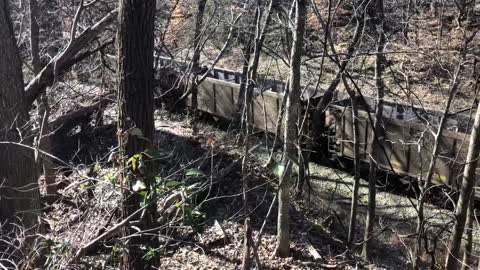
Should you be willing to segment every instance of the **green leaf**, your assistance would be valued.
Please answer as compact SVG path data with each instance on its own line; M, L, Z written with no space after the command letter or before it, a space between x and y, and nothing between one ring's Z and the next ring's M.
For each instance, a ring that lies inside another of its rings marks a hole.
M106 180L109 181L113 181L115 175L114 174L112 171L109 171L105 177Z
M146 253L143 257L144 260L149 261L154 259L158 256L159 252L159 249L155 249L148 247L148 251Z
M85 183L83 183L78 186L83 189L84 189L89 187L89 183L87 182Z
M177 181L171 180L170 181L166 181L165 183L165 187L168 188L174 188L182 185L182 183Z
M199 177L203 177L207 175L202 171L198 169L193 168L188 170L187 169L186 176Z
M141 158L141 154L136 154L134 155L128 159L127 163L130 163L132 167L132 171L136 171L137 167L137 163Z
M137 180L133 186L132 185L132 189L136 192L138 192L146 189L146 186L144 182L140 180Z
M100 164L97 162L96 162L93 169L93 173L97 173L101 168Z
M278 177L281 177L283 174L285 170L285 166L281 165L282 164L275 163L273 166L272 170L274 174Z
M161 152L158 149L154 148L148 148L142 153L146 156L151 159L159 159L163 156L161 156Z
M142 200L140 203L140 207L143 207L147 205L148 199L148 193L145 189L144 191L140 191L139 194L141 196Z

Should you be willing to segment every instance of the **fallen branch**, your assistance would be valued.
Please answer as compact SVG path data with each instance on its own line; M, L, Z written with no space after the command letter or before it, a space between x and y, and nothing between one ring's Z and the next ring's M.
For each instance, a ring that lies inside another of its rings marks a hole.
M131 220L136 216L141 213L144 209L150 205L151 203L148 204L140 208L129 216L104 233L97 237L81 248L76 252L74 257L70 260L68 264L72 264L77 262L84 254L98 243L102 241L122 228Z
M43 93L47 86L51 84L55 79L56 74L63 72L77 62L75 61L72 62L72 58L78 60L80 57L74 58L79 52L90 44L92 40L98 36L104 29L114 21L119 11L116 9L109 13L94 25L86 29L77 37L69 43L67 47L49 62L26 87L25 99L27 105L31 105L41 93Z
M101 107L103 107L112 102L114 101L111 99L112 95L111 93L105 96L100 98L100 100L99 100L93 104L85 107L82 107L76 110L63 115L52 121L49 124L52 129L55 129L65 124L66 123L85 116L91 114L96 111Z

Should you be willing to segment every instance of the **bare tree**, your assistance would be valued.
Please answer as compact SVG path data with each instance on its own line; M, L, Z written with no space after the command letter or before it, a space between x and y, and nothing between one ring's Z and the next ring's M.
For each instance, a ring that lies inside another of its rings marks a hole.
M296 126L298 121L301 89L300 80L301 82L301 60L303 53L303 49L306 20L307 4L305 0L296 0L295 9L295 19L293 33L293 39L290 64L290 89L287 99L285 120L284 149L284 155L282 160L282 164L284 168L283 174L280 178L278 200L277 243L275 254L280 257L288 257L290 252L290 228L289 208L290 200L289 189L291 185L291 175L293 163L297 160L295 158L297 151L295 144L297 141L298 131Z
M366 6L370 3L367 1L359 0L355 7L356 24L353 36L347 50L345 57L341 60L336 53L335 45L332 36L331 29L331 25L324 21L314 1L312 1L314 7L313 9L316 17L325 32L325 51L328 42L329 48L332 52L335 64L338 66L335 76L323 94L320 100L316 105L312 116L311 137L307 144L307 149L319 149L322 133L324 130L324 120L325 112L328 106L333 99L338 86L342 80L342 78L358 47L362 39L364 33L365 21L364 19ZM308 165L310 158L310 150L304 156L304 163ZM296 190L302 190L301 185Z
M125 218L133 214L140 208L141 195L132 188L136 181L143 181L147 190L151 188L152 182L151 168L145 168L144 173L140 172L133 167L127 165L127 160L136 154L140 154L153 145L154 126L153 117L153 87L154 83L153 70L154 24L156 0L120 0L118 43L118 125L119 132L118 137L122 160L120 168L122 176L122 183L127 184L123 189L123 217ZM128 251L124 253L122 269L145 269L147 263L143 258L146 251L141 246L150 243L154 248L155 238L133 235L135 231L129 227L123 230L124 237L131 237L127 241ZM156 220L156 207L152 206L147 208L139 225L141 229L152 228Z
M370 257L371 246L375 217L376 201L377 159L379 155L380 146L384 140L383 137L383 126L382 122L383 114L383 103L385 88L385 83L383 77L386 61L385 57L383 53L386 41L385 29L385 25L384 5L383 0L376 0L374 5L375 19L374 17L376 27L377 37L375 69L375 87L377 92L376 105L373 132L374 130L370 157L368 183L368 207L364 238L364 242L362 254L365 259Z

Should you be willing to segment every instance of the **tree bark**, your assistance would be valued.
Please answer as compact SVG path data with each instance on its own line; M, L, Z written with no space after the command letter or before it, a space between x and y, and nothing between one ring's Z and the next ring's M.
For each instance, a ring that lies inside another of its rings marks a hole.
M40 213L40 204L37 180L38 175L35 167L33 150L25 146L31 145L31 141L26 134L29 130L28 122L29 116L25 100L21 59L17 48L11 23L7 0L0 0L0 122L0 132L1 136L0 153L0 224L2 224L2 232L0 239L0 249L8 254L12 252L11 261L18 261L25 258L15 257L14 250L17 241L14 232L17 228L14 224L24 228L27 236L36 233L39 227L38 220ZM24 147L14 143L21 143Z
M122 160L120 168L121 172L122 182L126 185L123 189L123 205L122 214L125 219L139 209L142 196L131 188L137 180L143 181L149 193L153 178L147 164L144 173L126 166L126 161L134 155L141 153L153 145L154 125L153 115L154 107L153 102L154 98L153 91L154 80L153 67L154 28L156 0L119 0L118 56L118 128L122 134L118 134ZM123 231L123 237L132 237L127 242L128 252L124 253L122 264L122 269L149 269L149 263L143 257L146 252L145 248L155 248L155 239L144 236L130 236L136 232L127 226ZM143 218L139 226L141 230L153 228L156 220L156 208L153 204L142 214Z
M455 209L455 224L453 230L452 238L448 248L449 252L446 261L446 269L451 270L458 269L458 264L461 260L460 253L461 242L467 217L469 202L476 182L475 172L477 167L478 159L480 152L480 103L477 108L475 119L471 134L467 157L460 192L460 196Z
M295 28L293 32L293 40L290 65L290 89L287 100L286 113L285 117L284 154L282 164L285 168L282 177L280 177L279 192L278 218L277 225L277 244L275 254L279 257L288 257L290 250L290 243L289 208L290 200L289 191L291 184L292 163L297 159L295 158L297 151L295 144L297 140L298 133L296 124L298 120L300 101L301 87L300 83L301 79L301 60L303 53L303 38L305 33L306 15L306 0L296 0Z

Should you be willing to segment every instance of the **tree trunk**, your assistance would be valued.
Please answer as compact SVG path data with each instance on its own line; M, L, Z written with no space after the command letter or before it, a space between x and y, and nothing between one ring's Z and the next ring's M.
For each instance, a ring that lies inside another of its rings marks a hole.
M282 163L285 169L284 174L280 177L279 192L278 218L277 225L277 246L274 254L280 257L288 257L290 249L289 214L289 204L290 200L289 191L291 179L292 164L296 159L296 149L295 144L297 140L298 133L296 124L298 120L300 101L301 87L300 83L301 79L301 60L303 53L303 39L305 31L306 17L306 4L305 0L296 0L295 28L293 32L293 40L290 65L290 89L287 100L285 123L284 152Z
M364 242L362 254L365 259L369 259L370 255L373 232L375 216L376 200L376 188L377 168L376 161L379 155L380 146L383 142L383 126L382 128L384 88L385 88L383 77L384 66L386 61L383 53L386 40L384 22L384 9L383 0L375 0L375 24L377 28L377 43L375 69L375 85L377 92L377 100L374 123L374 131L371 149L370 158L368 182L368 206L367 215L364 238Z
M118 118L119 140L119 146L122 153L121 171L122 183L127 184L123 189L123 218L127 217L139 209L142 197L138 192L132 190L133 184L138 180L144 181L148 194L152 179L151 170L147 164L144 172L140 172L126 166L127 160L134 155L141 153L152 145L154 131L153 108L153 87L154 83L153 70L154 25L156 0L120 0L118 44L118 102L119 114ZM134 236L127 240L127 252L123 255L122 269L147 269L149 264L143 257L147 248L155 248L155 238L144 236ZM153 204L142 216L143 217L139 226L142 230L153 228L156 220L156 208ZM123 236L127 237L136 232L128 226L123 230Z
M252 244L250 240L252 238L251 233L252 235L252 230L250 222L250 218L249 220L248 216L245 220L244 225L244 239L243 256L241 269L244 270L249 270L250 268L250 252L251 244Z
M451 270L458 269L458 262L461 261L460 254L461 241L467 217L467 212L469 205L469 201L471 197L476 180L475 173L477 167L478 157L480 153L480 103L477 108L474 124L472 129L466 162L460 192L460 196L455 209L455 223L451 241L449 245L449 251L446 261L446 269Z
M242 162L243 189L244 193L244 209L245 213L249 213L247 208L248 195L246 191L248 187L247 165L249 156L250 142L250 136L252 129L251 123L253 123L252 107L253 101L253 95L254 89L257 84L258 66L264 39L270 21L272 8L274 0L270 0L269 6L266 12L266 17L264 25L262 27L262 17L263 13L259 10L260 6L257 7L255 29L255 34L253 50L253 56L252 63L247 65L247 75L245 99L244 101L245 109L244 113L245 119L244 123L245 125L245 133L244 148L243 150L244 154ZM260 0L256 4L261 5Z
M355 93L352 90L347 90L350 96L351 104L352 118L353 132L354 166L354 181L350 213L350 219L348 235L348 244L349 248L353 248L355 240L356 232L357 215L358 201L358 197L360 182L360 154L359 143L360 141L359 136L358 113L357 101ZM347 89L349 88L345 80L344 82Z
M54 201L57 191L55 171L53 167L52 157L42 154L44 152L51 153L51 140L49 135L50 131L49 122L50 108L47 95L44 91L37 100L39 122L38 147L41 152L36 155L38 169L43 168L44 179L45 183L47 203L51 203ZM41 71L42 65L40 60L39 37L39 26L37 21L39 12L37 0L30 0L29 4L30 8L30 39L32 62L33 71L35 76Z
M437 159L440 151L440 143L443 137L443 132L447 121L449 110L458 87L458 83L457 79L460 72L461 66L458 66L454 76L454 80L451 88L449 94L446 104L445 108L441 117L435 137L434 144L432 152L432 156L430 160L426 178L422 186L420 180L418 183L420 192L419 197L417 201L417 226L416 230L417 236L417 243L415 253L416 258L413 264L414 269L418 268L420 261L422 245L421 241L424 237L424 203L429 191L429 187L431 184ZM423 180L421 176L419 178Z
M194 115L195 118L198 107L198 90L197 77L200 71L200 66L199 64L201 55L202 47L202 41L201 43L202 35L203 21L205 10L207 0L198 0L197 5L197 12L195 20L195 25L193 45L194 50L192 60L191 70L193 74L191 84L191 104ZM195 126L195 120L193 120ZM194 129L196 133L196 128L194 128Z
M473 190L472 195L467 213L467 218L466 222L467 226L465 232L466 238L462 245L463 253L464 253L462 262L461 269L464 270L470 269L471 265L472 267L474 262L473 249L473 236L475 215L474 198L474 194L475 192Z
M245 29L243 32L239 33L239 41L242 45L242 54L241 56L243 61L242 74L240 85L238 100L236 106L238 111L241 118L241 127L243 131L243 126L246 122L247 114L248 113L247 96L250 72L251 68L250 63L254 49L254 43L255 35L253 34L255 31L255 27L254 20L251 20L247 15L246 21L247 25L244 27ZM247 1L244 5L245 9L253 13L253 5ZM254 18L257 19L259 13L259 9L255 9Z
M0 189L0 222L2 226L2 232L0 236L0 250L4 251L2 258L4 259L10 252L14 253L13 247L18 244L14 233L17 229L15 223L26 230L25 234L30 235L36 233L39 227L38 220L40 213L40 204L36 170L34 160L34 152L25 146L32 144L27 133L29 129L28 122L29 115L25 100L21 59L16 44L11 23L7 0L0 0L0 82L0 129L1 139L0 144L0 175L1 182ZM15 257L13 253L10 259L15 262L25 258Z

